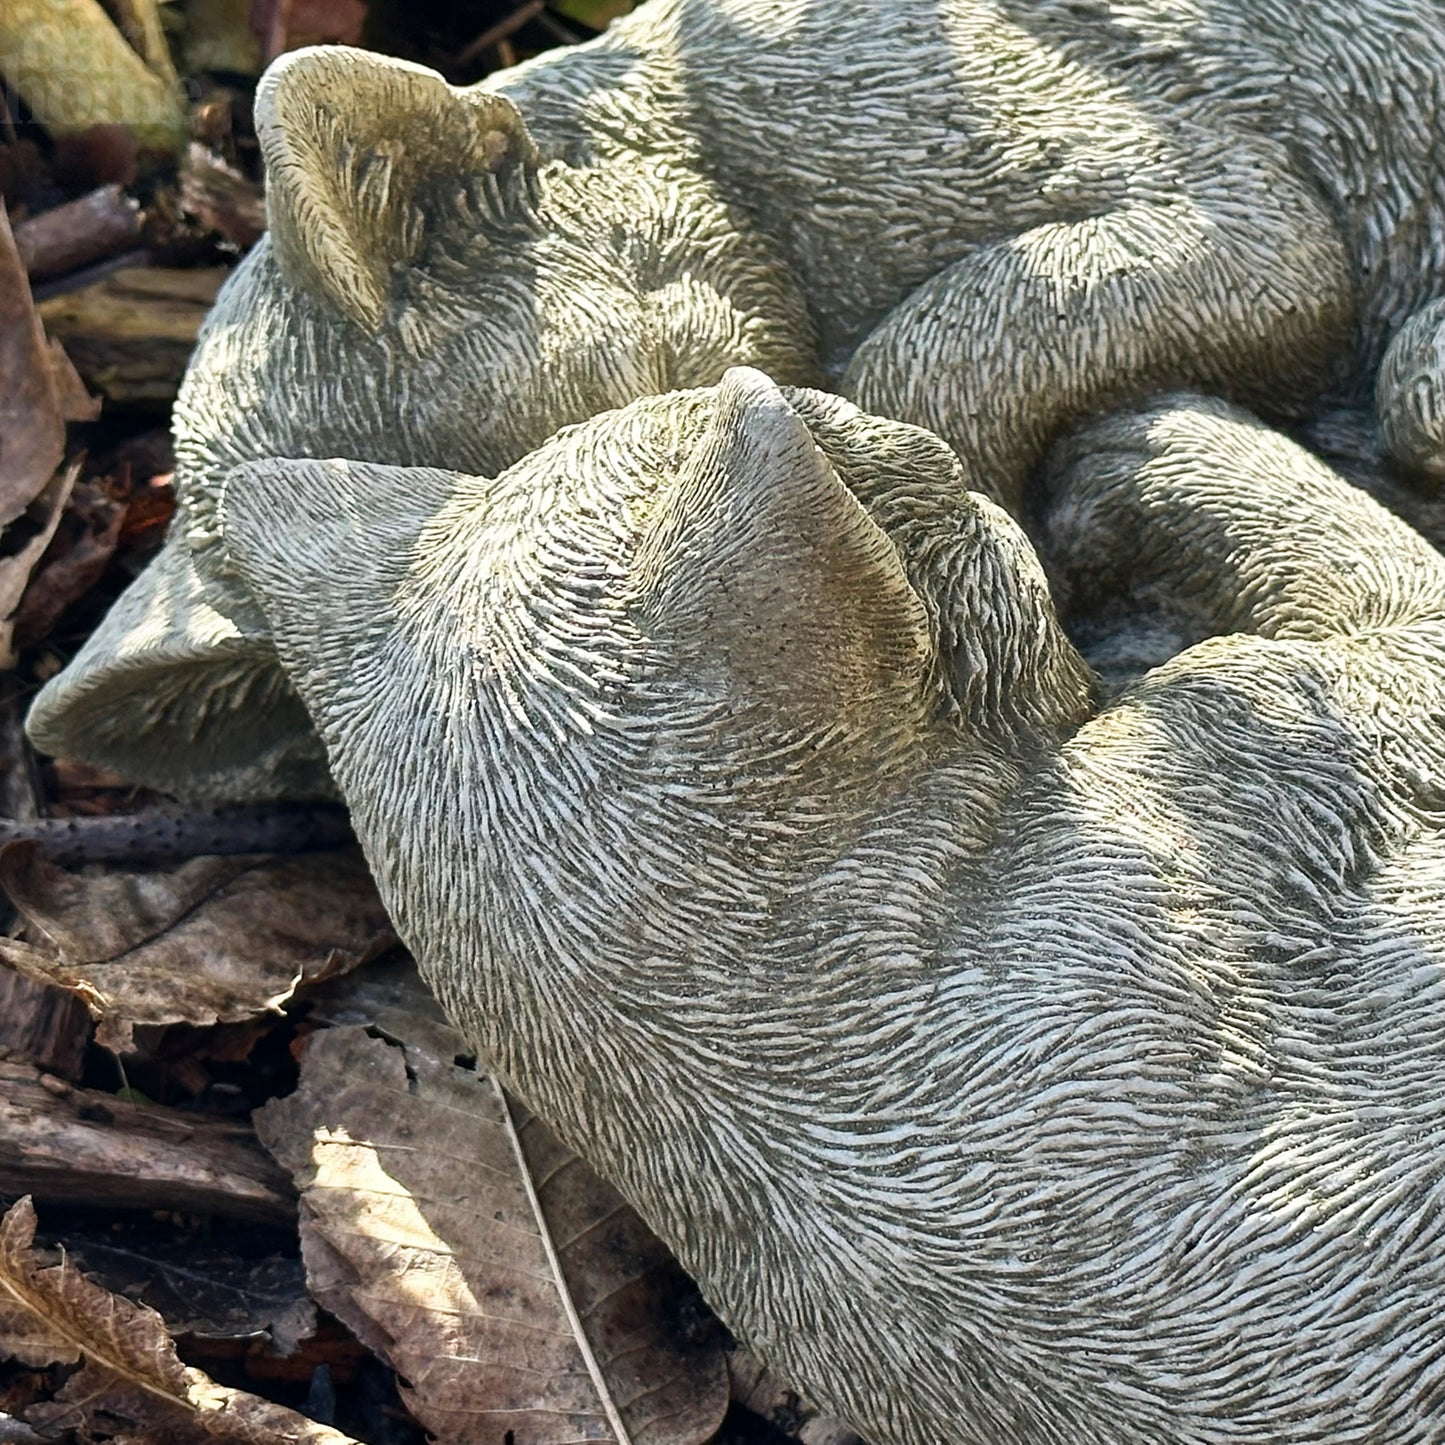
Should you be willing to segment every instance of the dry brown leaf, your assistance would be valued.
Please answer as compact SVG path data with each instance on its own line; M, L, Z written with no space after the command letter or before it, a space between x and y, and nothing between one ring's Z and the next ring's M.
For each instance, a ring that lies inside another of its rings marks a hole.
M49 636L69 607L86 596L105 571L117 549L126 514L125 505L109 497L97 482L79 482L73 489L56 535L30 578L13 621L16 648L29 648Z
M29 1407L26 1422L50 1430L98 1427L116 1439L186 1445L201 1441L256 1445L357 1445L351 1438L265 1399L218 1385L199 1370L182 1365L160 1315L95 1285L65 1259L48 1265L34 1248L35 1214L29 1199L20 1200L0 1221L0 1344L6 1353L23 1351L27 1363L70 1361L81 1355L86 1363L50 1402ZM7 1324L16 1329L15 1344L6 1332Z
M0 960L17 971L69 989L84 1001L97 1021L97 1042L121 1052L130 1051L134 1025L235 1022L280 1009L300 984L335 975L376 956L395 940L358 850L350 849L292 857L200 857L172 869L83 876L52 865L35 844L15 843L0 850L0 884L25 920L25 942L0 938Z
M679 1300L692 1290L665 1251L613 1191L507 1102L491 1077L367 1035L360 1027L325 1030L310 1039L297 1092L258 1111L257 1131L300 1187L303 1254L314 1296L403 1376L405 1403L442 1444L507 1437L537 1445L586 1440L630 1445L700 1445L716 1432L727 1404L726 1368L715 1342L689 1343L675 1324Z
M76 1363L80 1358L80 1350L71 1342L47 1327L42 1319L32 1310L18 1302L0 1285L0 1360L13 1359L31 1368L43 1368L56 1363Z
M14 667L16 660L13 638L20 602L32 573L46 551L59 523L79 471L78 464L57 472L23 513L5 527L5 540L13 546L0 560L0 670ZM0 456L3 456L3 435L0 435Z
M66 1229L67 1252L92 1280L132 1301L157 1310L173 1335L213 1341L256 1341L264 1336L281 1357L293 1355L317 1332L317 1310L306 1290L303 1264L297 1259L274 1255L252 1260L192 1236L122 1242L98 1228L87 1233Z
M92 419L97 413L62 349L47 339L31 298L27 276L4 207L0 202L0 526L5 536L0 560L0 669L15 665L12 643L13 619L31 574L49 545L76 480L78 467L61 469L65 448L65 420Z
M361 1025L407 1047L410 1052L422 1052L441 1062L475 1059L475 1052L464 1036L452 1025L417 970L415 962L401 949L386 958L325 983L308 993L307 1020L332 1026Z
M21 516L53 479L64 457L66 416L83 419L75 414L84 395L62 351L48 343L31 298L27 274L19 254L4 207L0 203L0 526L7 526ZM87 418L95 415L86 398L84 413Z

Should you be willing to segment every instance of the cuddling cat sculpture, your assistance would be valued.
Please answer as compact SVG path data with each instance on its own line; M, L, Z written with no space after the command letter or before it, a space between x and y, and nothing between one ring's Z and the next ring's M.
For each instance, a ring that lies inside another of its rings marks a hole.
M167 552L35 707L34 739L173 790L214 797L316 792L328 782L302 710L278 673L261 618L215 562L214 494L236 464L267 455L356 457L496 474L563 426L648 393L715 382L728 364L760 365L784 382L829 379L872 410L933 427L966 459L972 485L1015 506L1028 469L1061 424L1135 392L1186 384L1243 399L1271 416L1330 415L1364 404L1387 343L1413 313L1443 294L1445 29L1436 0L872 0L840 6L809 0L652 0L592 44L541 58L461 91L419 67L337 47L285 56L263 80L255 114L268 169L269 234L226 288L201 341L175 417L181 511ZM1439 467L1439 451L1417 455L1413 396L1382 389L1386 431L1412 466Z
M935 436L738 370L716 388L644 400L566 431L495 480L337 460L255 462L229 481L216 510L219 545L256 602L318 730L391 914L448 1011L518 1092L634 1202L745 1342L877 1445L1139 1445L1437 1440L1445 1383L1445 832L1445 558L1300 448L1220 403L1178 400L1088 426L1058 457L1045 529L1074 612L1147 611L1191 646L1096 713L1090 676L1060 627L1034 550Z

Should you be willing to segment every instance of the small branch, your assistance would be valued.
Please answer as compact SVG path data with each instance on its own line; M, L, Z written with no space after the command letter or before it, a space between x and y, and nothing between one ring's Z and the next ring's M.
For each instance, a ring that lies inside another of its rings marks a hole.
M529 0L506 17L480 34L461 51L456 58L456 65L463 66L475 60L487 50L507 39L525 24L540 15L544 8L545 0Z
M202 855L292 854L343 847L355 840L344 808L320 804L207 810L152 810L122 815L62 819L0 820L0 846L13 842L37 842L52 861L67 866L90 862L130 864L175 862Z
M567 45L576 45L583 42L583 36L562 23L548 10L544 8L539 13L537 17L539 24L555 37L561 43Z
M14 228L15 244L31 280L42 280L74 272L135 247L142 234L142 217L138 206L117 184L102 187L76 200L47 210Z

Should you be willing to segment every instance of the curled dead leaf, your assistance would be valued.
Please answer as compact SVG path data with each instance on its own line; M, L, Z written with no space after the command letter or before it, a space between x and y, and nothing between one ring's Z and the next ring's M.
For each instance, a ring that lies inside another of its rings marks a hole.
M100 578L117 549L126 514L125 506L109 498L97 483L81 481L72 490L61 523L29 580L14 619L15 644L20 648L30 647L48 637L68 608L85 596Z
M507 1436L535 1445L587 1440L629 1445L701 1445L715 1434L727 1405L726 1367L716 1338L690 1340L678 1321L696 1297L676 1265L619 1196L507 1099L491 1077L368 1035L362 1028L335 1028L311 1037L297 1092L257 1112L257 1132L300 1187L303 1252L313 1295L403 1376L405 1403L442 1444Z
M97 1021L97 1042L123 1053L131 1049L133 1026L235 1022L280 1009L300 985L333 976L380 954L395 940L359 851L350 849L292 857L199 857L172 869L82 876L56 866L32 843L13 843L0 850L0 884L25 922L25 940L0 939L0 960L19 972L68 989L83 1000Z
M307 1294L301 1261L276 1254L253 1260L191 1238L124 1245L99 1230L86 1237L67 1232L66 1243L71 1256L94 1281L129 1299L157 1310L173 1334L212 1340L269 1340L278 1355L293 1355L317 1329L316 1307Z
M100 1428L108 1438L187 1445L203 1441L255 1445L358 1445L352 1438L262 1398L218 1385L201 1371L182 1364L161 1316L93 1283L66 1258L49 1264L34 1247L35 1213L28 1197L13 1206L0 1222L0 1351L34 1364L83 1359L83 1368L69 1379L52 1401L29 1407L26 1422L46 1430Z
M64 456L66 419L92 419L96 413L62 350L47 340L31 296L28 280L4 207L0 203L0 527L16 521L51 482Z
M4 528L3 544L7 549L0 557L0 669L13 667L16 661L13 640L21 600L33 572L45 553L55 533L79 471L78 465L57 472L22 513ZM0 452L3 452L3 437L0 437Z

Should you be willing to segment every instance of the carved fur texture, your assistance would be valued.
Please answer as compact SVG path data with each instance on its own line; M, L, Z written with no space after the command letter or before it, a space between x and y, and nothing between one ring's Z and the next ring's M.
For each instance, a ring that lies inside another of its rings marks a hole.
M997 1445L1433 1441L1445 1404L1445 1110L1445 561L1416 534L1295 445L1225 404L1181 398L1085 427L1054 459L1045 525L1076 613L1150 609L1189 646L1097 709L1024 534L931 435L741 370L713 389L645 400L567 431L496 480L348 462L258 462L230 482L217 515L224 547L316 723L390 911L446 1007L516 1089L639 1207L744 1341L877 1445Z
M336 47L284 57L262 82L256 122L268 162L270 233L227 288L201 343L177 413L178 478L184 506L171 543L187 556L138 584L147 617L171 618L181 568L231 628L228 647L251 652L255 677L219 688L207 663L191 681L198 713L185 727L150 701L198 652L180 626L137 648L123 613L40 698L31 725L41 747L81 754L140 779L215 797L326 787L314 740L304 733L259 740L244 715L250 690L277 684L263 622L215 564L213 506L219 479L236 464L265 455L346 456L495 475L564 425L648 393L714 383L729 364L759 365L784 382L830 380L870 410L934 428L961 454L973 486L1015 507L1030 468L1062 425L1140 392L1184 384L1239 399L1276 418L1332 418L1320 437L1345 438L1375 466L1376 441L1362 418L1385 345L1415 311L1440 297L1445 268L1445 29L1436 0L863 0L651 0L592 44L541 58L460 92L422 68ZM1423 454L1410 415L1388 401L1385 433L1409 467L1440 469L1432 432ZM1424 415L1439 414L1439 375L1422 372Z

